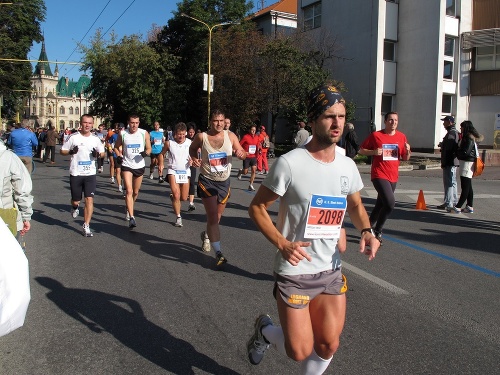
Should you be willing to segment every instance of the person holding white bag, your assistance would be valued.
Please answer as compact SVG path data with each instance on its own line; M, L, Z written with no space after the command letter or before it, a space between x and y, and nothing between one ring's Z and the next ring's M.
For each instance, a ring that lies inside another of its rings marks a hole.
M19 157L7 148L3 141L0 141L0 237L2 241L0 248L0 336L5 335L23 325L30 298L28 261L17 239L31 229L30 221L33 212L32 208L33 198L31 194L32 184L30 174ZM9 224L4 221L4 216Z

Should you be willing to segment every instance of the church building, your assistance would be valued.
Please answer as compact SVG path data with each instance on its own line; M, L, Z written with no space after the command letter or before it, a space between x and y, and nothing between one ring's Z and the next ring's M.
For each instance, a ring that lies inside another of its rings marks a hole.
M59 70L57 62L53 74L49 63L45 47L45 42L43 42L41 52L38 61L31 79L31 91L29 99L27 103L28 117L35 128L53 125L59 130L79 128L80 116L87 113L90 105L89 94L84 91L90 85L90 77L84 74L76 81L71 80L67 77L59 76ZM97 120L95 117L95 126L101 123L101 119Z

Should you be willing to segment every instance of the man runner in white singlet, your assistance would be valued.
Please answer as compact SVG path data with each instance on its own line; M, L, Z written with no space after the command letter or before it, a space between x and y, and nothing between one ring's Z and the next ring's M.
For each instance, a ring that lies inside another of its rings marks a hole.
M181 201L185 201L188 199L191 173L190 167L191 163L191 158L189 155L189 147L192 141L186 138L187 132L187 127L185 123L181 122L174 126L173 136L174 140L167 140L164 145L161 154L163 155L169 151L169 156L167 172L167 178L171 188L170 198L172 202L173 209L176 216L176 221L174 225L177 227L182 227L181 208Z
M150 155L151 151L151 145L149 133L143 129L139 128L140 121L139 116L134 114L129 116L128 121L128 127L117 139L114 150L117 156L117 161L121 166L122 177L126 193L125 198L127 213L127 218L129 221L129 228L132 229L137 226L134 214L134 204L138 196L145 170L145 163L144 158Z
M215 265L220 266L227 262L221 250L219 221L223 213L230 194L230 178L233 151L235 156L242 160L246 159L246 154L234 133L224 129L225 114L219 110L214 110L210 117L211 126L207 132L196 134L189 151L195 167L200 167L200 174L198 178L198 195L202 200L207 216L207 228L201 235L203 251L210 252L210 246L214 249L217 261ZM201 149L201 155L198 155L198 149Z

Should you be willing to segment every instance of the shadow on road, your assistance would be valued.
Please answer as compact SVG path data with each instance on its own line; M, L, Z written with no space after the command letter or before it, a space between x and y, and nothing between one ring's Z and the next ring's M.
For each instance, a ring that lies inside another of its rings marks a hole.
M194 374L193 368L197 368L205 372L213 374L237 374L237 372L220 365L214 360L199 352L188 342L173 336L167 331L151 322L146 318L140 304L136 301L128 298L92 290L67 288L58 281L48 277L36 277L35 280L41 285L48 289L47 298L67 314L97 334L104 332L111 334L120 342L151 362L170 372L177 374Z

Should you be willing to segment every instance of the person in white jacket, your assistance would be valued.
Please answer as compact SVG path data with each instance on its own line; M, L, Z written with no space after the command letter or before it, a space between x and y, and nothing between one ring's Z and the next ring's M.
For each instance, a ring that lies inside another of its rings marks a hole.
M30 230L30 222L33 211L32 207L33 197L31 194L32 188L32 181L29 172L19 157L13 152L7 148L3 141L0 141L0 208L7 209L15 208L18 210L17 219L17 226L18 236L23 235Z

